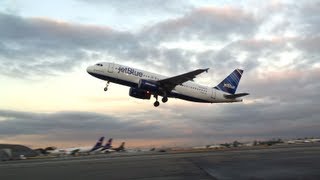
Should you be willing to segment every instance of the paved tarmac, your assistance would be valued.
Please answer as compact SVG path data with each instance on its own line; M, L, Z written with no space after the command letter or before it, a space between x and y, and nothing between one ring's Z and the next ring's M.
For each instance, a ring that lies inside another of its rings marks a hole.
M79 180L86 179L109 179L107 180L122 179L165 180L188 179L219 179L223 180L236 179L320 179L320 143L306 146L291 146L280 148L274 148L250 150L238 150L210 152L192 153L143 153L133 154L129 153L63 158L4 162L0 162L0 179L33 179L31 180L44 179L52 180L63 179Z

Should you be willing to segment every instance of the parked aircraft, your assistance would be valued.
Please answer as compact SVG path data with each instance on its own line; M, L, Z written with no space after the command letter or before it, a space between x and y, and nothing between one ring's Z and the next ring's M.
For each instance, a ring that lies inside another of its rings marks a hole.
M76 147L61 149L56 149L52 151L49 151L50 154L65 155L76 155L78 153L89 153L94 152L102 148L102 144L103 144L104 137L100 137L99 139L94 146L80 147Z
M108 151L112 149L112 143L113 139L111 137L106 144L105 143L105 147L104 145L100 150L100 152L104 152Z
M116 83L130 87L129 94L130 96L141 99L150 99L152 94L156 100L153 105L157 108L160 104L158 100L158 96L162 96L162 102L164 103L168 102L168 98L177 98L193 102L208 103L223 103L240 102L242 101L241 97L248 95L248 93L235 93L243 73L242 69L236 69L220 83L214 87L200 85L192 82L195 77L200 74L209 70L210 69L199 69L179 75L171 77L168 77L142 70L114 63L101 62L87 68L87 72L94 77L107 81L104 91L107 91L110 82Z
M123 142L119 145L120 146L116 148L112 148L112 147L108 149L106 149L103 151L101 152L105 153L118 152L122 152L126 151L125 147L123 146L125 146L125 142Z
M112 148L113 151L120 152L125 151L125 142L122 142L119 147L115 148Z

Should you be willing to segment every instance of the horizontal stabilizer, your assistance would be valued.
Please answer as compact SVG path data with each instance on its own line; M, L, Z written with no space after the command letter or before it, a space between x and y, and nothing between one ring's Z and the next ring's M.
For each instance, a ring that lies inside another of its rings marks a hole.
M224 94L224 97L228 99L234 99L245 96L249 95L249 93L240 93L236 94L231 94L233 95Z

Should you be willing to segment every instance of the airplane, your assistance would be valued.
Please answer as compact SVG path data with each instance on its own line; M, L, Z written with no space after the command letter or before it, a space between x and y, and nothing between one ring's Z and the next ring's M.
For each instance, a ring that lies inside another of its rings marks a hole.
M122 152L126 151L124 145L125 147L125 142L123 142L119 145L120 146L116 148L112 148L112 146L109 146L111 147L100 152L107 153L118 152Z
M168 102L168 98L177 98L189 101L203 103L225 103L240 102L244 101L240 97L249 95L249 93L235 93L244 70L236 69L234 71L215 87L204 86L192 82L196 76L204 72L208 72L209 68L203 69L199 69L172 77L168 77L161 75L114 63L102 62L91 66L87 67L87 72L94 77L107 81L104 91L107 91L110 82L123 85L130 87L129 92L129 96L141 99L150 99L152 94L156 100L154 103L155 108L159 106L158 96L162 96L162 102L164 103Z
M100 152L105 152L111 150L112 146L112 142L113 140L111 137L106 144L105 143L105 147L104 145L100 150Z
M63 149L58 149L51 151L49 151L50 154L63 155L75 155L79 153L88 153L88 154L96 151L102 148L103 140L104 142L104 136L100 137L94 146L80 147L67 148Z
M125 147L123 146L125 146L125 142L122 142L119 147L115 148L113 148L111 149L117 152L125 151Z

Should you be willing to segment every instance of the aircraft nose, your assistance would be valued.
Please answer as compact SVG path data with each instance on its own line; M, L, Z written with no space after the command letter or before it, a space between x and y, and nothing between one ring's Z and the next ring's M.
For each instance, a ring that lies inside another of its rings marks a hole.
M92 72L92 66L88 66L90 67L86 67L88 68L86 69L88 73Z

